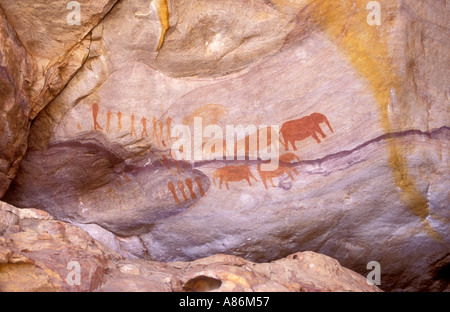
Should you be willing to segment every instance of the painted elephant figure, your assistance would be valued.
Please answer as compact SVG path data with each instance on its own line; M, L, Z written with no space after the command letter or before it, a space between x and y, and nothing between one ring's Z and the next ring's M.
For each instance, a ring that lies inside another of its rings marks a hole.
M242 166L228 166L220 168L215 171L213 177L213 181L215 185L215 179L219 177L220 181L219 188L221 189L222 184L224 181L227 188L229 190L228 182L237 182L245 179L249 183L250 187L251 185L250 177L257 181L258 181L251 172L249 167L244 165Z
M302 166L301 159L296 155L292 153L288 153L284 154L279 157L279 161L285 166L288 164L293 164L292 161L297 161L300 166ZM297 175L299 174L295 167L293 166L291 166L293 172Z
M290 171L294 172L297 176L299 174L297 170L291 166L285 165L280 164L278 168L276 170L272 171L262 171L261 168L261 164L259 164L258 167L258 171L262 181L266 189L268 189L267 182L268 180L272 186L275 187L275 186L273 182L273 178L279 177L285 174L286 173L293 182L294 178Z
M280 130L280 134L281 134L285 142L282 142L280 137L280 142L285 145L285 149L288 150L289 148L289 142L295 151L297 151L295 144L296 141L300 141L305 139L311 136L320 144L321 142L317 134L318 133L323 137L321 138L326 138L326 136L318 124L322 123L326 123L331 132L334 133L334 132L326 116L322 114L318 113L314 113L310 115L296 120L289 121L283 124Z

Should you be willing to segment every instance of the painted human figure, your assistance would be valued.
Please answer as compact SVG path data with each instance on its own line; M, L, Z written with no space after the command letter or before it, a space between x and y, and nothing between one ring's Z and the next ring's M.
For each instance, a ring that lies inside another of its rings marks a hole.
M103 130L103 129L98 122L99 107L97 103L95 102L94 102L90 110L91 111L92 111L93 118L94 122L94 130Z

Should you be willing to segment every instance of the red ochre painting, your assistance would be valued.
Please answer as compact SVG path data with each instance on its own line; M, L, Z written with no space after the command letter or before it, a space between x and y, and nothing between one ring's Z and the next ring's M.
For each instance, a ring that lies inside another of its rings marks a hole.
M126 117L121 111L113 112L109 109L106 112L106 130L101 126L98 120L100 112L100 108L98 103L94 102L89 111L92 112L93 124L93 131L105 131L108 135L114 131L119 132L123 130L123 118ZM153 131L152 136L159 146L166 146L170 140L172 118L170 117L162 121L153 116L152 121ZM129 134L130 138L139 138L143 139L149 137L149 120L144 116L136 116L134 112L131 112L129 119L130 123ZM81 131L82 130L81 125L78 124L77 128ZM114 119L115 119L117 123L114 127Z
M313 113L308 116L303 117L283 123L279 132L279 139L281 144L284 145L286 152L291 145L294 151L298 151L296 143L311 137L320 145L321 141L319 135L325 140L326 136L319 124L326 124L331 133L335 133L327 117L320 113ZM261 171L261 162L257 166L257 170L264 187L268 190L268 183L274 187L273 178L281 177L285 174L292 180L294 180L294 175L300 175L295 167L297 164L301 165L301 161L298 155L289 152L279 156L279 165L277 169L270 171ZM235 165L233 166L226 166L216 169L213 174L213 181L216 186L216 179L219 179L219 189L221 189L224 182L228 190L230 182L237 182L245 180L252 187L251 180L258 181L252 173L248 165ZM194 180L191 178L182 179L175 182L169 181L167 187L172 194L175 201L180 204L189 200L189 198L196 199L197 195L194 190L196 184L200 197L206 196L200 177L195 177ZM170 117L162 121L153 116L152 121L152 138L161 146L167 147L171 134L172 118ZM148 130L148 124L149 120L145 117L141 117L140 122L140 132L138 136L137 129L137 119L133 111L131 112L130 119L130 137L143 138L150 137ZM159 162L172 172L174 176L180 175L183 171L179 163L170 154L162 155ZM114 116L118 117L116 131L122 131L122 119L124 115L119 111L114 113L107 109L106 115L107 119L105 132L109 134L112 130L111 122ZM93 129L97 131L103 131L103 127L99 124L98 119L100 108L98 103L94 102L89 110L92 112L93 124ZM249 148L249 135L245 139L245 156L248 157L251 152ZM271 145L271 131L269 126L267 145ZM184 119L187 124L192 118L192 114ZM263 147L259 147L259 130L257 134L258 150ZM226 142L223 140L223 150L226 151ZM237 154L237 146L235 146L235 157ZM217 109L216 105L212 108Z
M214 172L213 179L214 185L216 178L220 180L219 184L219 188L221 188L223 182L225 182L226 188L229 189L229 182L235 182L243 180L246 180L250 186L252 186L250 178L254 179L257 183L258 180L253 176L249 167L245 165L239 166L226 166L218 169Z
M198 196L195 192L195 188L198 187L199 196L203 197L206 196L204 191L202 182L200 177L196 176L193 181L192 178L188 178L175 181L169 181L167 185L169 191L171 192L174 199L177 204L188 203L190 199L196 200ZM195 185L194 183L195 180Z
M272 179L287 174L292 181L295 177L291 174L299 175L299 173L295 167L298 163L301 167L301 161L299 157L292 153L286 153L279 157L279 164L277 169L270 171L261 171L261 162L257 167L259 175L266 189L268 189L267 182L269 182L274 188L275 186ZM216 179L219 179L219 189L221 189L223 182L225 182L226 188L229 189L229 182L238 182L244 180L248 182L249 186L252 186L251 179L258 181L252 173L248 165L239 165L235 166L227 166L216 169L213 175L213 181L216 186Z
M323 140L326 136L320 127L320 123L325 123L333 134L334 132L326 116L320 113L314 113L302 118L285 122L282 126L280 130L280 134L283 138L285 142L280 142L285 145L285 149L288 150L290 142L295 152L297 149L295 143L302 140L312 137L320 144L321 142L317 134L318 133L322 136Z
M166 155L162 155L158 162L172 172L174 178L167 182L167 189L171 192L174 199L177 204L188 203L192 199L194 200L200 197L207 196L204 190L203 183L201 177L195 174L195 172L188 169L183 170L183 168L190 168L189 164L184 162L178 161L172 157L170 154ZM190 177L183 176L183 173L192 174L192 176Z
M308 116L285 122L280 129L280 143L284 145L286 151L289 150L289 143L295 151L299 151L296 146L296 142L312 137L319 145L321 142L317 134L321 134L323 140L327 137L319 125L324 122L332 133L335 133L327 117L320 113L314 113ZM273 178L280 177L286 174L294 182L294 174L299 175L298 171L295 167L297 164L301 166L301 161L299 156L293 153L289 152L279 156L279 165L277 169L270 171L265 171L261 170L261 163L258 164L257 171L267 191L269 182L275 188ZM228 182L238 182L246 179L251 187L250 177L256 180L248 166L226 166L216 170L213 175L213 181L215 185L215 178L220 179L219 189L220 189L224 181L228 190L229 188ZM249 153L248 144L246 136L246 157ZM270 144L270 137L268 137L268 144ZM258 142L259 140L259 132L258 134Z

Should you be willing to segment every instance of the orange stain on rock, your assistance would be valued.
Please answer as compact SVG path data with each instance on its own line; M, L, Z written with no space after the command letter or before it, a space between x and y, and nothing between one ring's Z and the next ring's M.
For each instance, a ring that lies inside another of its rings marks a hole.
M160 21L161 27L161 31L159 43L157 49L158 50L162 47L166 34L170 27L169 20L170 15L169 11L168 0L158 0L156 1L158 16Z
M381 126L385 133L392 133L392 128L389 118L388 106L390 101L391 90L395 90L399 98L400 105L407 100L402 97L400 71L391 61L389 42L380 28L368 25L366 6L368 2L356 0L350 1L327 1L307 0L303 2L280 0L272 0L278 6L282 8L289 7L298 11L304 18L308 18L332 40L358 73L367 81L377 102L381 121ZM413 214L421 219L426 233L431 237L438 240L442 240L442 236L433 229L426 219L430 212L428 201L418 188L414 180L409 173L405 154L400 150L396 138L388 140L389 156L388 164L390 165L396 186L400 189L400 197ZM394 16L399 9L400 2L395 0L383 2L383 12L382 17ZM386 18L382 20L383 29L393 28L396 18Z

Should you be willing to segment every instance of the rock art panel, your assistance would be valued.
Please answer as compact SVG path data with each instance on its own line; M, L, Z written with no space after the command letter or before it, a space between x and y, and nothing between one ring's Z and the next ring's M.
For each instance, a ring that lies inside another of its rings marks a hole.
M95 136L80 138L74 141L67 141L49 146L47 150L30 152L28 161L43 158L48 160L40 167L40 171L35 173L35 184L21 185L24 177L19 175L6 200L14 202L20 207L29 207L34 200L52 189L54 195L39 206L61 219L68 218L77 223L95 223L116 234L129 236L144 233L157 221L183 212L207 194L210 184L209 178L199 171L186 164L175 163L163 155L164 160L155 160L143 166L130 163L129 155L122 147L108 143L106 137L97 131ZM32 197L23 198L15 192L23 186L33 193ZM99 209L92 209L102 202L108 204ZM24 161L21 167L26 170L28 162ZM63 211L58 210L61 205L68 208ZM148 159L155 157L150 153Z
M383 266L383 288L390 290L446 289L444 275L448 266L449 131L448 96L448 42L447 11L444 2L384 0L381 25L375 27L367 24L366 4L359 1L196 1L158 1L124 0L117 3L84 39L70 50L73 66L52 89L41 82L39 105L55 97L35 119L30 129L29 148L5 200L21 207L38 207L48 211L57 218L88 225L97 223L122 241L127 254L165 261L188 261L218 253L234 254L256 262L272 261L302 250L311 250L329 255L362 274L366 273L366 263L376 260ZM242 138L245 160L211 160L204 156L223 150L237 157L237 149L227 146L225 135L216 139L215 145L204 136L196 145L203 147L204 159L189 161L175 160L170 150L174 141L169 130L178 125L187 125L193 134L194 117L202 118L203 126L214 125L225 131L227 125L253 125L259 138L258 125L279 126L279 139L267 142L281 144L278 168L270 172L260 170L267 160L249 158L267 146L250 146L250 132ZM52 74L40 75L52 82L59 74L57 61ZM199 279L185 280L188 289L195 288ZM21 115L18 107L8 118ZM20 12L18 4L7 4ZM8 100L16 99L9 90ZM17 31L19 38L27 32Z
M270 171L262 171L261 169L261 165L258 165L258 171L262 181L266 189L268 189L267 185L267 181L270 182L273 187L275 187L275 186L272 179L276 177L279 177L283 175L283 174L287 174L291 180L295 180L292 174L291 175L291 171L297 175L299 174L297 170L288 166L284 165L279 166L276 170Z

